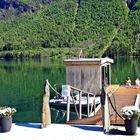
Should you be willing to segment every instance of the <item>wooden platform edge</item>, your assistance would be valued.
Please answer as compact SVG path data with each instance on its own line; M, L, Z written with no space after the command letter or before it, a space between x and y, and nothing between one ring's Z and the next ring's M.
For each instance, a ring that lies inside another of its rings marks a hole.
M93 116L91 117L85 118L74 120L67 121L66 124L98 124L96 123L102 120L102 115L95 115L97 116Z

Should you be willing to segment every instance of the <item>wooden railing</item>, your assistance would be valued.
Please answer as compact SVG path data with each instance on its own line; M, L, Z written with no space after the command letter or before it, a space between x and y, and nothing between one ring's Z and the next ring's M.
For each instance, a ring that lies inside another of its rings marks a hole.
M87 117L94 116L99 109L100 108L99 105L97 109L96 106L96 100L95 102L96 98L96 95L92 93L82 90L72 86L70 86L70 96L67 97L67 121L71 120L70 119L70 107L71 103L69 102L72 102L74 104L75 110L77 114L78 119L81 119L82 117L82 113L83 115L82 110L82 98L83 96L87 98L86 101L87 99ZM79 103L79 110L78 110L76 105L75 102L75 98L74 100L75 95L74 95L75 93L76 91L76 96L78 93L79 97L79 101L78 99ZM90 97L93 97L93 103L91 106Z

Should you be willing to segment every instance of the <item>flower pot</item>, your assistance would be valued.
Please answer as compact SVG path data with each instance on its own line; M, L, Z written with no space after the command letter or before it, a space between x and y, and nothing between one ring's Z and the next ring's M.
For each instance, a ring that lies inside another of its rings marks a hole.
M126 132L128 135L132 135L136 134L137 129L138 119L134 118L130 118L132 119L125 119L125 126Z
M2 116L4 117L0 117L0 122L1 132L9 132L11 130L12 122L12 117L8 116Z

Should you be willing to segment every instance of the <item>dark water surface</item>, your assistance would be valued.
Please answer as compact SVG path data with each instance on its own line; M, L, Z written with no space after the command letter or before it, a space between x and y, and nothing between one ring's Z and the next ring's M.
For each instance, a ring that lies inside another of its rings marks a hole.
M20 61L21 60L16 60L8 61L0 60L0 104L1 106L5 105L14 107L18 110L17 111L13 117L14 122L41 122L42 102L42 96L44 92L44 83L47 78L52 85L57 84L65 84L65 68L63 64L63 60L61 59L53 59L43 58L45 59L35 60L35 59ZM112 66L112 83L116 83L123 84L127 77L128 76L130 76L133 84L137 77L140 77L140 58L122 58L120 59L116 59L114 60L114 64ZM60 123L65 122L65 120L66 112L60 109L60 110L53 109L51 110L52 116L52 121L56 123ZM72 117L76 115L72 113ZM51 92L52 97L53 96L53 92Z
M63 61L60 59L61 60L55 59L57 60L45 58L47 59L38 60L34 60L14 61L7 61L1 60L0 63L0 105L3 105L15 107L17 109L17 113L13 116L14 120L14 122L39 122L41 121L42 101L42 96L44 92L44 88L45 80L48 79L52 84L59 83L65 83L65 70L63 65Z

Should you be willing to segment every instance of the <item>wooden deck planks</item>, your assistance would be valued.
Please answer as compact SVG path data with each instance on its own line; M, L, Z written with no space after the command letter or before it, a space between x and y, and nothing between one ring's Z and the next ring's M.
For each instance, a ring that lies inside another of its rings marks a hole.
M73 120L68 121L67 124L97 124L101 119L102 121L102 115L100 114L101 115L97 115L93 117L85 118L81 119Z
M125 106L130 106L134 105L137 93L138 94L140 94L140 88L128 88L124 86L121 86L115 91L114 96L116 104L116 109L119 114L120 114L121 108ZM70 124L96 124L101 125L102 123L102 113L101 109L97 112L96 116L90 117L91 118L86 118L78 120L74 120L67 122ZM111 121L111 124L114 125L124 125L124 121L119 117L117 115L117 120L115 114L115 113L112 108L111 110L111 114L114 114L110 117ZM113 97L112 95L111 100L114 106L114 102ZM113 92L114 88L111 87L110 88ZM117 86L113 86L116 88L117 88Z
M128 88L124 86L120 86L119 88L114 94L115 99L116 103L116 109L119 114L121 114L121 109L125 106L130 106L134 105L136 97L136 95L140 93L140 88ZM111 124L118 125L124 125L124 121L118 116L117 117L117 122L115 116L115 115L112 117ZM116 114L114 113L116 112L112 111L113 114ZM113 99L112 100L113 102Z

